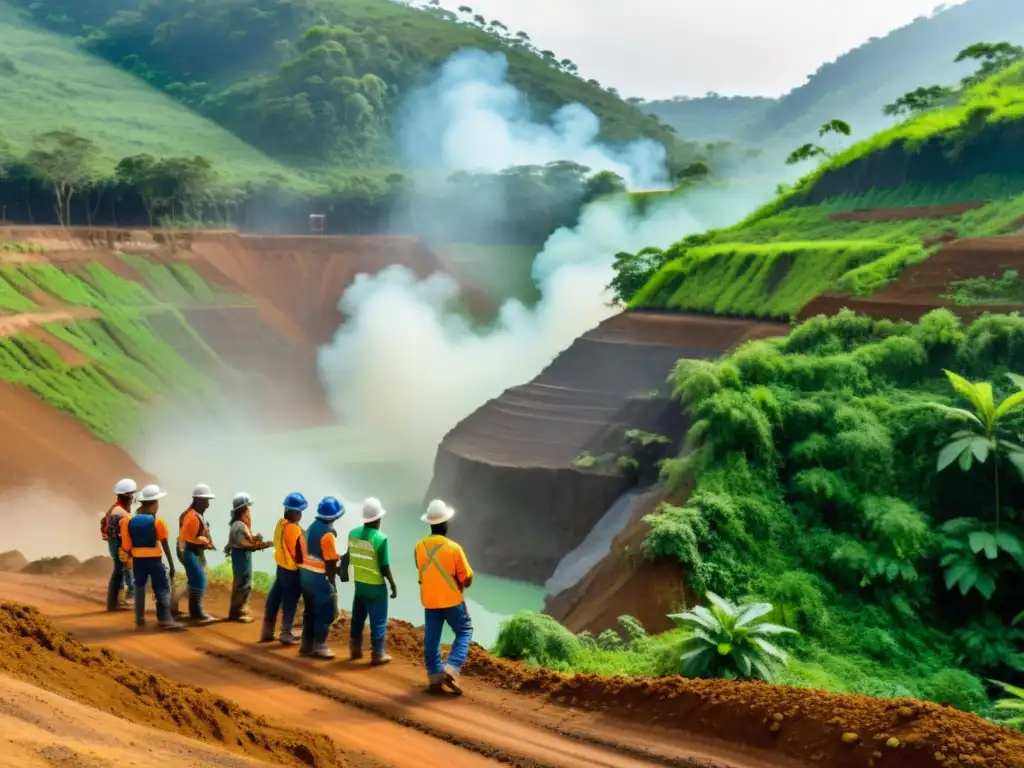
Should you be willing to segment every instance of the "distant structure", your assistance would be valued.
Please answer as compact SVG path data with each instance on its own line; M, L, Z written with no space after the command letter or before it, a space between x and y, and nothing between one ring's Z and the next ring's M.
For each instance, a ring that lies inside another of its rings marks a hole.
M325 228L325 215L321 214L310 214L309 219L310 232L314 234L324 234Z

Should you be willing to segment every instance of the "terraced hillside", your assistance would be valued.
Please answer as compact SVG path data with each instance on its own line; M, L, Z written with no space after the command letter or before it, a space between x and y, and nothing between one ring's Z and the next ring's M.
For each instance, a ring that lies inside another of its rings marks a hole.
M317 373L317 349L340 323L337 300L356 274L402 263L422 276L443 268L437 257L416 240L405 238L278 238L221 233L151 232L120 230L64 230L14 227L0 229L0 396L11 433L23 435L22 443L8 442L9 459L0 473L0 489L38 482L55 490L73 492L89 504L107 498L111 475L146 475L117 447L130 440L154 405L179 408L193 416L227 411L244 414L260 428L286 430L334 422Z
M477 410L449 432L439 446L429 496L444 498L457 507L474 510L473 522L459 533L487 573L544 583L562 557L578 545L629 483L615 463L586 461L619 450L624 428L658 431L677 439L685 429L680 412L661 387L679 357L715 357L744 340L785 333L785 324L630 312L613 317L581 337L531 382L510 389Z

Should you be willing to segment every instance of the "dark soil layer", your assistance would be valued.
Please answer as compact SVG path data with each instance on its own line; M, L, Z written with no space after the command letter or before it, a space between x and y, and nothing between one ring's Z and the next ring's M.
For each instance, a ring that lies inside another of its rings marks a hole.
M785 324L691 315L633 312L616 315L581 337L529 383L509 389L471 414L447 434L438 450L429 496L443 498L457 508L473 511L459 521L458 535L468 550L475 552L474 566L489 574L543 583L563 556L579 544L619 495L629 487L629 481L612 468L602 470L574 468L573 461L585 452L598 457L615 445L624 429L640 429L681 439L687 427L677 404L663 394L664 381L681 357L716 357L745 339L786 333Z
M831 214L830 219L838 221L883 221L906 220L929 218L939 218L957 215L986 206L988 202L982 201L936 206L910 207L905 208L861 210Z
M34 608L3 602L0 606L0 671L142 725L146 725L215 744L273 764L324 768L341 765L332 742L324 736L275 726L231 702L194 687L180 684L137 668L120 659L107 649L95 650L82 645L68 634L58 630Z
M844 307L872 317L916 321L935 308L947 307L966 320L973 320L985 312L1005 313L1024 310L1024 306L1002 304L996 305L959 305L941 296L949 291L951 282L978 277L998 278L1007 270L1024 271L1024 236L953 240L945 245L941 250L920 264L907 268L890 284L873 296L862 298L833 294L822 295L810 302L800 313L800 320L820 314L833 314Z

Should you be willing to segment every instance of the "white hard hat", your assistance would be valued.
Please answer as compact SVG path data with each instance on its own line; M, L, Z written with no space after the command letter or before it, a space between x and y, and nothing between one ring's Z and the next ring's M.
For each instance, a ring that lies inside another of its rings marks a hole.
M153 484L143 487L137 499L141 504L142 503L159 500L167 495L166 492L162 491L158 485Z
M116 495L126 495L135 493L137 489L137 483L132 479L126 478L118 481L113 488L113 493Z
M434 525L449 521L455 515L455 510L451 507L441 500L432 500L428 506L426 513L420 518L423 522Z
M193 489L192 498L209 499L214 499L215 497L210 488L207 484L200 483Z
M252 504L252 498L247 492L239 492L232 498L232 512Z
M387 513L378 499L371 497L364 501L362 509L362 523L368 523L375 522L383 517Z

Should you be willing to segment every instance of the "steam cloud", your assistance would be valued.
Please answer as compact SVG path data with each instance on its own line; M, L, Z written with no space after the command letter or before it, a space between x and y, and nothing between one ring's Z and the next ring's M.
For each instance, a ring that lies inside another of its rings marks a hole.
M508 81L508 63L504 55L469 49L453 54L442 67L436 81L411 95L406 104L398 139L408 166L447 171L498 171L515 165L539 165L558 160L572 161L597 170L609 170L621 175L632 188L666 187L665 147L652 139L640 139L618 148L599 144L600 121L589 109L578 103L565 105L552 115L551 126L533 121L526 98Z
M384 443L414 475L411 479L424 490L430 479L435 449L447 431L489 399L532 378L577 337L614 313L605 294L616 252L667 246L688 234L731 223L772 194L767 183L741 190L706 191L653 203L642 217L633 214L627 199L603 199L586 206L576 227L553 232L533 264L533 276L542 298L533 308L509 299L487 329L474 328L454 310L459 288L451 277L439 273L421 281L403 267L393 266L374 275L360 275L340 300L340 311L349 318L320 352L320 371L333 407L348 424L355 424ZM569 158L598 169L625 169L628 179L648 181L664 177L663 152L647 151L641 143L621 155L594 143L598 119L579 105L563 108L553 128L529 121L524 97L507 83L504 57L473 52L458 53L444 67L437 81L413 98L405 135L419 140L405 143L415 161L436 152L449 169L502 168L514 163L545 163Z

